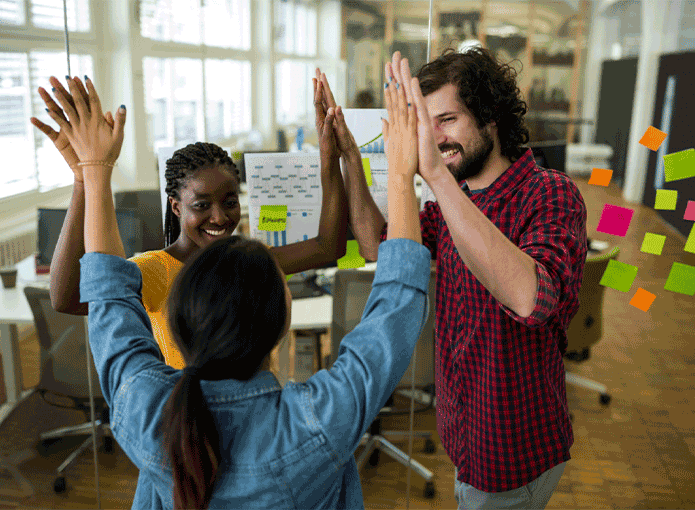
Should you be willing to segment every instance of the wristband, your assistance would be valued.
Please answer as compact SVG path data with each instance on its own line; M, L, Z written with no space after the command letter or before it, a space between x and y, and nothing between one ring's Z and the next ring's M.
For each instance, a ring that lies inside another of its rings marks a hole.
M86 166L104 166L112 168L114 167L115 163L110 163L106 161L86 161L77 163L78 168L79 167Z

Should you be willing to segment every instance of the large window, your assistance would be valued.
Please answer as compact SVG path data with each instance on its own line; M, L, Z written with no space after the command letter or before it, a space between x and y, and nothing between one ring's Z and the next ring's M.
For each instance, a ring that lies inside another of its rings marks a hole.
M311 79L314 75L315 63L310 57L317 56L317 9L307 2L299 0L275 0L275 48L278 53L286 57L278 62L275 69L276 77L275 89L276 101L276 122L282 125L293 124L305 124L314 116Z
M0 22L4 24L22 26L26 28L35 27L45 29L64 30L64 5L63 0L0 0ZM66 0L68 28L71 32L90 32L90 10L89 0Z

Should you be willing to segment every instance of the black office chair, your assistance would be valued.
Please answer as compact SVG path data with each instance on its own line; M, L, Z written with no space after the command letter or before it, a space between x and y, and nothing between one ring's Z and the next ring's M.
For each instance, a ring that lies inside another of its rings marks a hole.
M48 454L50 446L60 438L85 434L89 436L57 469L54 484L54 491L58 493L64 492L66 488L64 472L84 451L92 445L92 427L89 392L89 379L87 375L86 328L86 316L77 316L56 312L51 305L49 290L44 288L26 287L24 292L33 313L40 346L40 381L35 389L48 404L65 408L79 410L85 413L87 423L81 425L65 427L42 433L37 449L40 455ZM104 437L104 451L113 452L113 440L109 424L109 410L102 393L93 359L90 355L92 385L95 408L95 425L97 434Z
M331 363L337 358L342 338L359 324L370 293L375 272L351 269L336 271L333 289L333 315L331 327L331 342L332 346ZM435 404L434 377L434 329L436 277L433 269L429 284L430 309L429 315L417 344L416 353L398 386L396 392L410 396L413 368L415 362L415 373L416 395L411 396L421 404L413 412L418 413L433 409ZM368 457L370 465L377 465L379 458L379 452L383 451L402 465L408 467L408 455L387 440L384 436L395 436L408 437L409 431L382 431L381 420L390 416L410 414L410 407L399 409L394 406L394 398L391 396L374 421L362 440L366 445L357 460L358 469L361 469ZM410 466L425 479L424 496L429 499L435 496L434 474L411 457ZM432 453L436 452L436 445L432 438L433 433L426 431L414 431L412 435L425 439L425 453Z

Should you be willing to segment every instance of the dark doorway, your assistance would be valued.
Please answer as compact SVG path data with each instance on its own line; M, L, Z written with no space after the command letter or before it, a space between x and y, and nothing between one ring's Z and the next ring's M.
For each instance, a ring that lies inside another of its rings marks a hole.
M694 222L684 220L683 217L688 199L695 199L695 178L666 182L663 178L663 155L690 149L695 147L695 94L695 51L664 55L660 58L660 62L656 93L654 114L652 126L666 132L667 136L657 152L650 151L642 203L653 208L657 189L669 189L679 191L676 211L660 210L656 211L667 221L687 237Z
M627 151L636 83L637 67L638 58L628 58L619 60L607 60L603 62L600 83L600 91L596 130L595 143L610 145L614 151L610 166L613 171L613 179L621 188L624 181Z

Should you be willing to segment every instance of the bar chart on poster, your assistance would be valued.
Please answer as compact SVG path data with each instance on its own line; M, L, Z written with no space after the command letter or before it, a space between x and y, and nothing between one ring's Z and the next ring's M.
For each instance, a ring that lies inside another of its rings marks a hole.
M320 177L320 153L246 153L245 159L249 198L249 228L251 236L271 246L282 246L315 237L318 233L322 193Z

